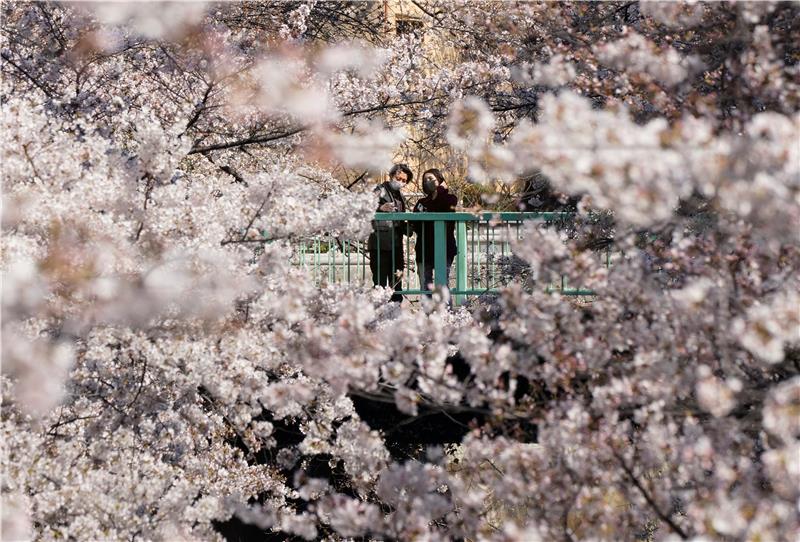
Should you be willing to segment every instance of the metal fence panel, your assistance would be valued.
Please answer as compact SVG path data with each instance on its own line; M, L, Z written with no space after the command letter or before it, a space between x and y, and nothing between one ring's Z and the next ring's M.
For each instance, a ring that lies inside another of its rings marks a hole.
M512 253L511 242L521 238L524 222L532 220L549 222L570 220L573 215L569 213L445 213L376 213L374 220L391 224L393 239L395 226L405 228L404 242L400 243L400 253L393 249L389 257L379 249L371 256L365 240L337 239L330 235L304 240L297 243L292 258L292 264L307 270L317 284L321 284L324 277L328 283L344 283L368 286L373 284L371 258L375 258L375 267L380 275L381 266L390 264L392 270L397 268L398 259L401 255L405 264L394 280L399 281L399 295L420 295L433 293L420 280L419 264L423 267L433 263L433 282L435 286L448 285L458 305L471 296L494 292L526 271L527 266ZM448 222L454 222L457 251L455 259L455 272L448 275L446 247L446 226ZM547 287L571 295L592 295L591 291L579 288L570 288L563 276L560 283ZM434 261L427 262L425 256L426 231L433 227ZM418 265L411 237L421 234L422 256ZM610 250L606 249L604 257L606 267L611 263ZM376 246L380 247L380 230L376 229Z

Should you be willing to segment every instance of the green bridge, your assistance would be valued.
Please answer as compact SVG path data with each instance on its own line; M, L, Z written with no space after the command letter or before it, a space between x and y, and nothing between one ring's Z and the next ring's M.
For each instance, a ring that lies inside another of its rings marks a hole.
M399 280L399 295L420 295L433 293L418 281L413 238L415 230L425 233L428 227L433 229L433 287L447 285L457 304L463 303L466 297L494 293L516 277L527 271L528 266L513 254L511 242L523 238L525 222L536 221L553 225L571 223L574 214L558 212L482 212L477 214L461 212L439 213L375 213L375 220L390 225L389 236L397 228L405 234L402 250L405 265ZM292 264L307 270L317 283L353 283L372 285L370 255L366 241L341 240L333 236L323 236L298 242L292 257ZM446 239L447 223L453 223L457 248L454 264L448 281ZM542 285L546 289L566 295L595 295L591 290L567 285L563 276L559 284ZM598 256L598 264L609 266L611 254L607 251ZM381 262L378 255L377 268L388 265L395 269L396 261ZM423 248L421 264L426 265L424 258L426 252Z

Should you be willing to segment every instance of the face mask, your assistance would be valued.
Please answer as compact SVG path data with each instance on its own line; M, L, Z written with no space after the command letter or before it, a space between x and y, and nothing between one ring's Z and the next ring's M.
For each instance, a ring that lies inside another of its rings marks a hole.
M401 189L402 185L398 180L392 179L389 183L390 187L394 190L400 191L399 190Z
M436 181L432 179L425 179L422 184L423 192L427 195L431 195L436 191L437 185Z

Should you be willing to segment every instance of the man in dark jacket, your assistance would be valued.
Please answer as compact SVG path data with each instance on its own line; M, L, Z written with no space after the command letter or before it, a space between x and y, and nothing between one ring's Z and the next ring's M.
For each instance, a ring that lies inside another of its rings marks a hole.
M422 188L426 196L418 201L413 212L454 212L457 204L457 197L449 192L445 186L444 177L438 169L431 169L422 174ZM429 289L433 282L435 250L434 231L434 222L414 221L414 228L417 235L415 247L417 267L421 289ZM457 247L455 237L455 222L450 221L446 223L446 273L448 283L451 264L457 252Z
M370 266L374 285L388 286L397 291L402 290L401 275L405 265L403 250L403 236L405 232L405 224L391 221L373 221L373 233L369 236L368 244L370 259ZM377 212L406 212L406 203L399 189L413 179L413 174L408 166L404 164L395 164L389 172L389 181L379 184L375 189L379 199ZM391 298L393 302L402 302L402 296L396 292Z

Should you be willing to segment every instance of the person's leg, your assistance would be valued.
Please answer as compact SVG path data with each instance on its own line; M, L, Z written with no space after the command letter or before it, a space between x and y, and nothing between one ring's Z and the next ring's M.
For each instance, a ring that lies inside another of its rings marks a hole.
M447 262L446 273L446 282L449 289L450 279L449 281L452 264L454 257L451 258L448 258ZM453 306L453 295L451 294L449 298L448 305L451 309Z
M381 285L379 274L378 259L378 250L369 250L370 262L370 268L372 276L373 285L377 286Z
M389 269L391 269L390 283L395 291L398 292L402 290L402 272L405 266L404 263L404 258L401 245L401 247L395 249L394 254L394 266L390 266ZM402 294L396 293L391 296L391 301L400 303L402 300ZM389 252L389 258L393 255Z
M402 286L400 282L401 281L399 281L394 284L394 289L396 293L393 294L390 299L390 301L399 303L402 302L403 297L402 294L398 293L402 290Z
M382 250L371 253L370 267L373 274L373 284L377 286L391 286L392 283L391 278L391 251Z
M392 287L393 283L392 276L393 273L392 268L392 251L382 250L380 253L380 265L379 274L381 286Z
M454 262L454 256L452 257L448 257L446 267L446 282L449 289L450 280L450 276L453 260Z
M417 261L417 272L419 283L419 288L425 291L427 282L426 275L426 268L421 261Z
M433 264L425 261L425 265L422 266L422 279L421 281L423 290L433 290ZM433 294L424 294L429 297Z

